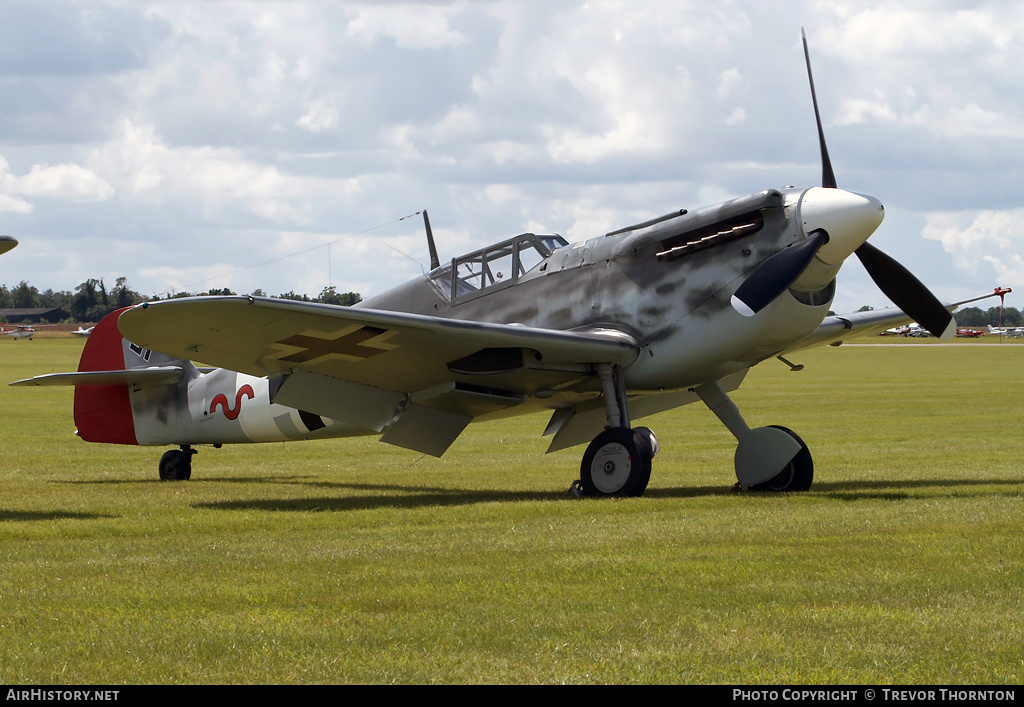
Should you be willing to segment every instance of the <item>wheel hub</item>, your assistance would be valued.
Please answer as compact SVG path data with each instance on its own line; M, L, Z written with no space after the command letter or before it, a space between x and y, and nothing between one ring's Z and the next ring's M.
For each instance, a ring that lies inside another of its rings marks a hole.
M612 494L622 488L629 478L631 469L631 457L628 450L622 445L617 443L610 443L601 447L596 453L592 466L592 478L595 485L602 493Z

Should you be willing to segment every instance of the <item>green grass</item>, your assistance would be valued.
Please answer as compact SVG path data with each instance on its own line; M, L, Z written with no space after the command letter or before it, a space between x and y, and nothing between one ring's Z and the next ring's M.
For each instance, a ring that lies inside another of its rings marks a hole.
M1021 587L1024 583L1024 477L1020 436L1024 346L966 344L950 347L843 347L812 350L790 357L807 368L798 374L773 361L756 368L733 397L752 425L783 424L799 432L815 454L816 482L810 493L777 496L731 492L733 439L710 412L698 405L646 420L663 444L645 497L621 501L567 500L562 495L577 473L581 448L544 456L543 418L531 417L471 427L439 461L366 439L202 449L190 483L154 481L161 449L89 445L74 438L70 390L0 387L0 422L4 433L0 486L0 683L883 683L1020 683L1024 677ZM76 366L81 340L0 341L1 382Z

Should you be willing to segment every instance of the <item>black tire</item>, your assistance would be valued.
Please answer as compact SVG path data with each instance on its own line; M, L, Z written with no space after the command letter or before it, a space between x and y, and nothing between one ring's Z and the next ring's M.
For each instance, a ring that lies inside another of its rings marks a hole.
M191 475L191 450L186 451L182 450L169 450L162 455L159 464L159 471L160 479L174 481L189 480Z
M807 446L797 434L788 428L773 425L771 426L784 431L800 444L801 449L791 462L779 474L765 482L752 486L751 489L757 491L780 492L788 492L805 491L809 489L813 480L813 459Z
M601 433L589 445L582 459L580 480L585 495L593 497L633 497L642 495L649 482L651 470L651 456L648 444L644 437L627 428L612 428Z

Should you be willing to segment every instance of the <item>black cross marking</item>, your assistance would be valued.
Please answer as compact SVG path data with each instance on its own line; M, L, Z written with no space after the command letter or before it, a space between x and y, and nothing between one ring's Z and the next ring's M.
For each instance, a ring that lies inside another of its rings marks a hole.
M361 343L387 332L389 330L366 326L355 331L335 339L326 339L304 335L294 335L278 342L285 345L303 348L303 350L279 359L286 362L301 363L332 354L341 354L365 359L386 352L382 349L363 346Z
M132 351L141 358L148 362L151 356L151 350L143 348L131 342L129 347L131 351Z

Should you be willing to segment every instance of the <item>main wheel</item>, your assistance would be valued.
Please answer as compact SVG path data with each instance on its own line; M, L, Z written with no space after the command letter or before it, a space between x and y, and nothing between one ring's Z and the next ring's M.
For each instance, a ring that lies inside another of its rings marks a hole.
M171 480L173 481L190 479L191 473L191 462L192 450L169 450L162 455L159 464L159 474L161 480Z
M589 445L582 459L580 480L585 495L600 497L626 497L642 495L650 479L652 450L645 437L628 428L612 428L601 433Z
M751 490L778 492L807 491L810 487L813 479L813 462L812 457L807 446L797 434L788 428L772 425L786 432L800 445L801 449L794 458L779 474L765 482L752 486Z

